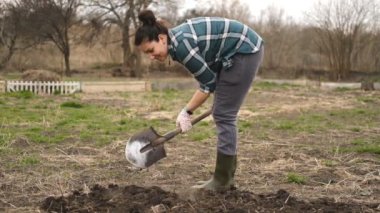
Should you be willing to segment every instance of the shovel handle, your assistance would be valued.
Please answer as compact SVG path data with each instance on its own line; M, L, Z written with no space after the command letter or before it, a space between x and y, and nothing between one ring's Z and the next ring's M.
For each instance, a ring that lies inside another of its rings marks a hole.
M191 122L192 125L194 125L208 116L212 113L212 109L210 109L200 115L194 118Z
M161 143L171 139L180 133L181 133L181 129L179 128L176 129L167 133L160 138L155 141L155 142L163 138ZM212 113L212 109L209 109L209 110L205 112L194 118L191 122L192 125L194 125L208 116Z
M152 142L151 145L154 146L152 147L157 146L173 138L180 133L181 133L181 129L179 128L176 129L171 131L167 133L161 137ZM208 116L212 113L212 109L210 109L205 112L194 118L191 122L192 125L194 125Z

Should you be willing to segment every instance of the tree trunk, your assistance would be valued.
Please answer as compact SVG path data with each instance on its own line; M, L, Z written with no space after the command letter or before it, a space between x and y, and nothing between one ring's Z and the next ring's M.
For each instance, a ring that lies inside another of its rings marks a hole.
M65 53L64 56L65 66L65 70L64 72L65 76L70 77L71 75L70 60L70 51L69 51Z
M0 65L0 70L1 70L6 67L6 66L12 57L15 51L15 44L16 40L14 39L12 39L10 46L8 48L8 52L6 56L2 59L1 58Z
M129 73L129 76L134 78L139 77L137 78L142 77L142 73L140 72L139 65L139 55L134 51L136 50L132 50L130 42L130 37L129 33L130 33L129 29L131 25L131 20L134 16L135 5L133 0L129 2L129 8L124 19L124 22L122 27L123 31L122 39L123 55L123 67L122 71L125 73Z
M133 63L131 50L129 38L129 25L126 24L123 28L122 42L123 52L123 66L122 71L126 77L128 72L129 74L129 76L132 77L136 77L135 73L133 71Z
M12 57L14 53L14 52L13 50L9 50L8 54L1 60L0 65L0 70L4 69L5 68Z

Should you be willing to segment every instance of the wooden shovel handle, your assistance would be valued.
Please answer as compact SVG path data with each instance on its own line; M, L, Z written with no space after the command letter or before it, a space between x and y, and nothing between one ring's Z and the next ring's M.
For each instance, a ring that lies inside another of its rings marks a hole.
M171 131L167 133L161 137L152 142L152 145L155 146L156 146L165 142L173 138L180 133L181 133L181 129L179 128L176 129ZM191 122L192 125L194 125L208 116L212 113L212 109L210 109L205 112L194 118Z
M212 113L212 109L210 109L200 115L196 117L191 121L192 125L194 125L208 116Z

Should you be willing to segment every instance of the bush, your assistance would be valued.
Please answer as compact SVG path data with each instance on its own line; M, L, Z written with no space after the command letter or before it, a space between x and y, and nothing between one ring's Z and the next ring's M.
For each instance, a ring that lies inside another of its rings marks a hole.
M22 73L22 80L27 81L61 81L61 76L54 72L46 70L28 70Z

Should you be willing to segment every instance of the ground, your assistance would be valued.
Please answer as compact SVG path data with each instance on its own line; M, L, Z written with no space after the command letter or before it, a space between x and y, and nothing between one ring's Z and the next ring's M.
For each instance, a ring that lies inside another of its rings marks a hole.
M0 176L0 210L8 212L36 212L40 211L59 212L293 212L376 212L380 210L380 108L380 91L343 90L328 90L297 86L268 84L262 83L255 86L250 92L240 112L239 130L238 167L236 174L236 188L226 192L214 192L191 190L192 185L211 176L214 168L216 148L215 128L210 117L196 126L187 134L181 135L166 143L167 157L148 169L141 170L134 168L124 159L124 147L127 140L134 133L151 125L161 134L174 128L174 119L183 104L191 95L192 91L178 91L174 90L145 93L121 93L77 94L73 96L36 97L25 99L18 96L3 95L0 104L3 117L1 125L2 137ZM210 100L198 111L203 111L212 104ZM74 102L85 106L76 108ZM31 133L38 132L38 137Z

